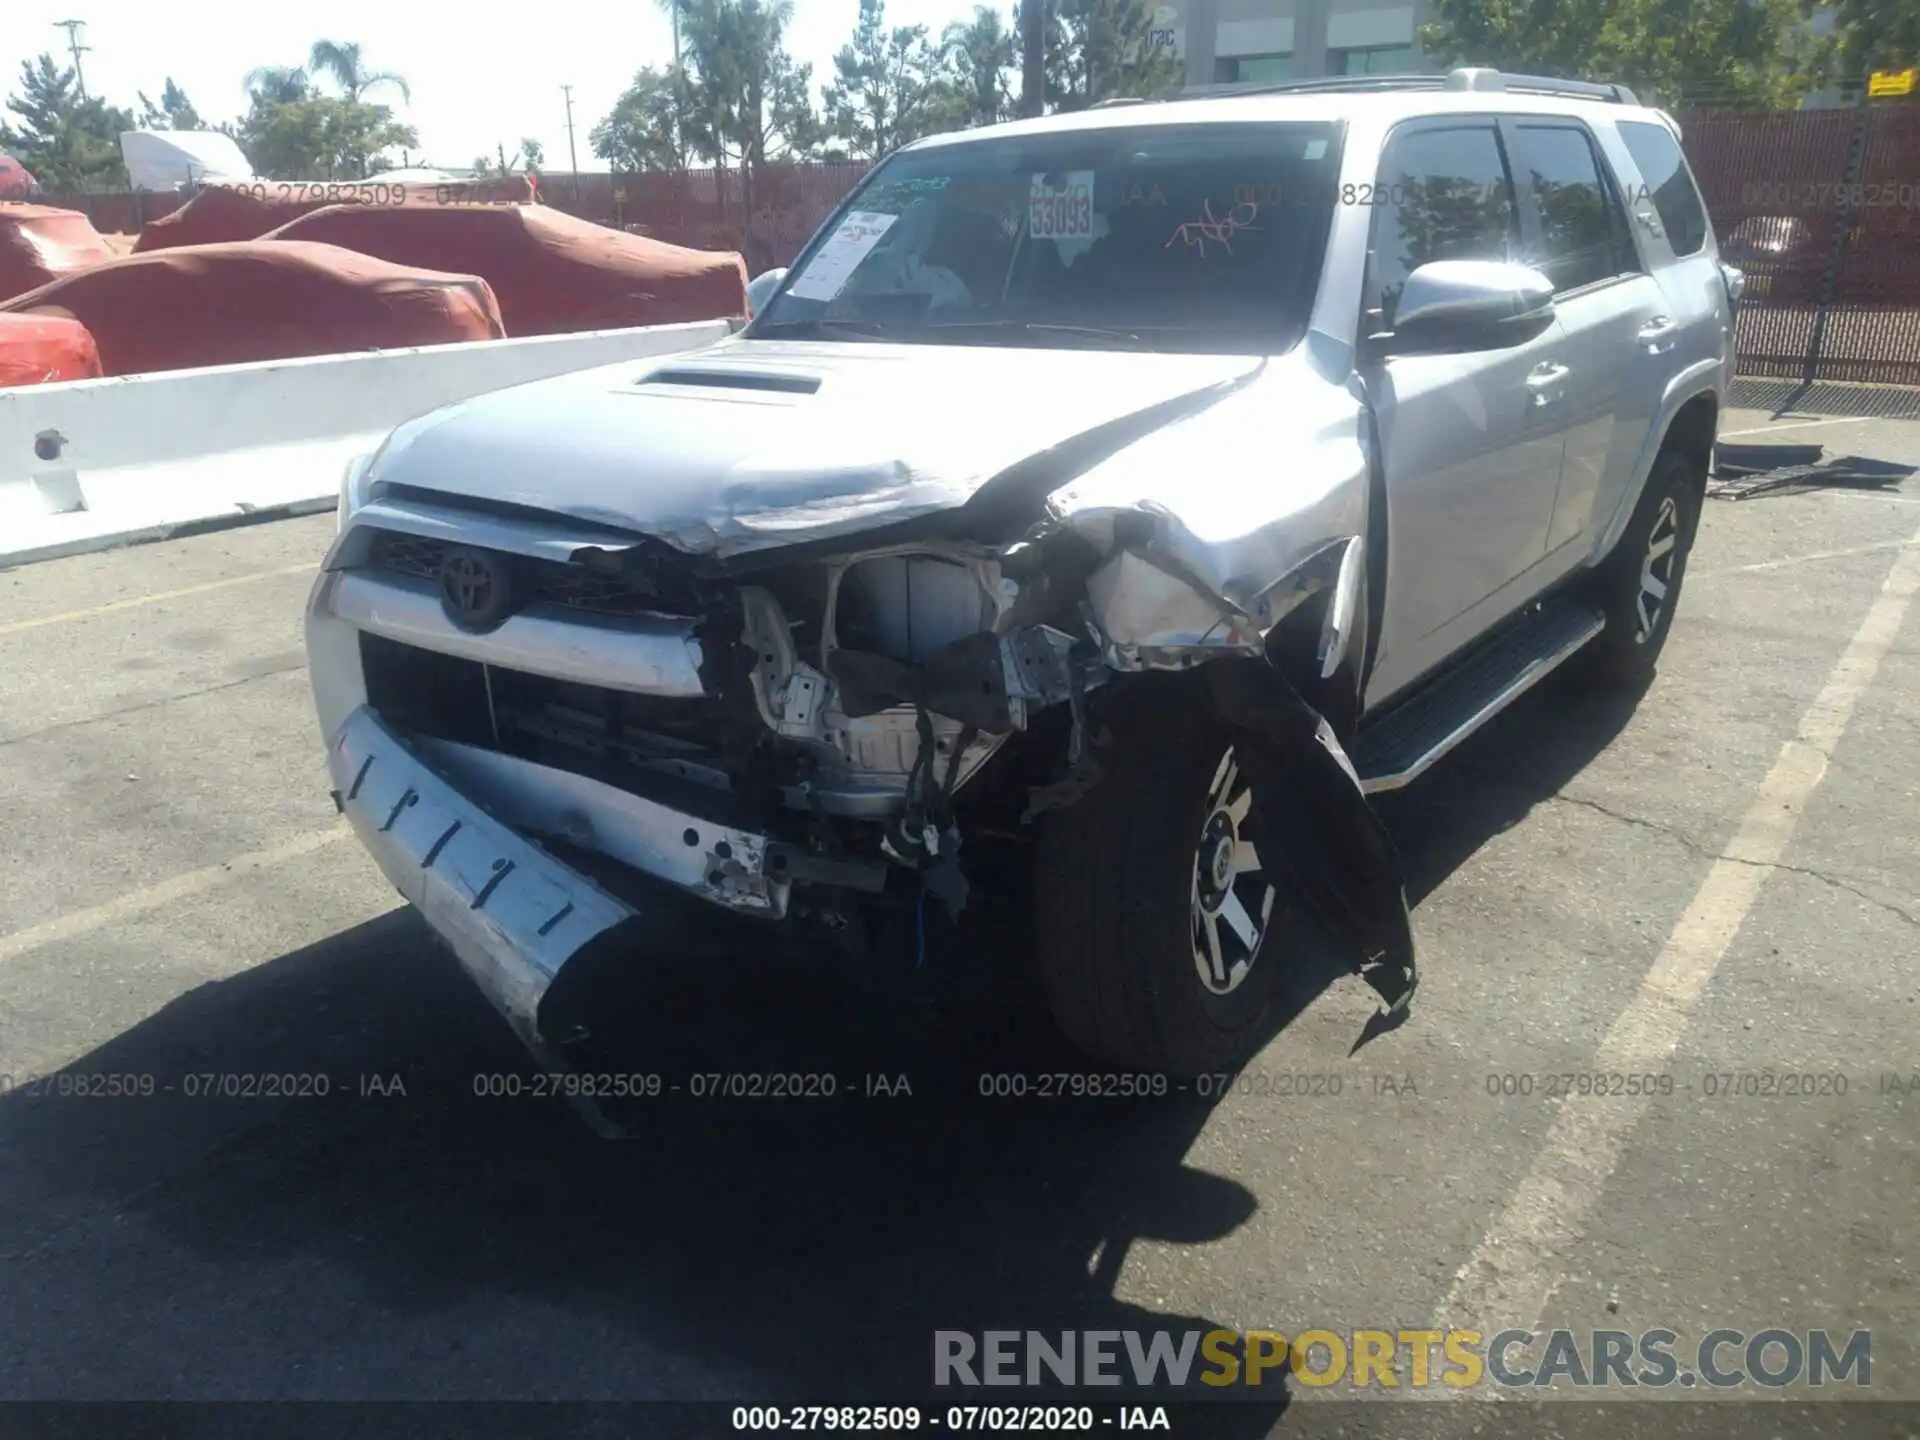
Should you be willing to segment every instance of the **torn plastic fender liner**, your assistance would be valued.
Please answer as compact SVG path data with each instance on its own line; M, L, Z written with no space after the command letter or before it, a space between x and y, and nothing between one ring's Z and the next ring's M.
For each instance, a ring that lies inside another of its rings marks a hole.
M1235 733L1234 743L1252 791L1259 847L1275 847L1315 911L1355 952L1353 969L1380 995L1388 1015L1404 1013L1417 985L1416 957L1401 867L1392 839L1364 796L1358 777L1330 725L1266 659L1259 659L1205 666L1216 710Z

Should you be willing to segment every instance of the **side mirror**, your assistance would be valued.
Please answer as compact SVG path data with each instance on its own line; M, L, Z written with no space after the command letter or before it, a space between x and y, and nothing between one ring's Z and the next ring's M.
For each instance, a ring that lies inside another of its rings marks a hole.
M1553 282L1537 270L1517 263L1482 261L1436 261L1418 267L1405 279L1391 318L1391 330L1374 338L1384 355L1461 353L1508 348L1534 338L1551 325L1554 317Z
M788 273L787 268L783 267L763 272L746 286L747 317L751 318L759 312L779 287Z

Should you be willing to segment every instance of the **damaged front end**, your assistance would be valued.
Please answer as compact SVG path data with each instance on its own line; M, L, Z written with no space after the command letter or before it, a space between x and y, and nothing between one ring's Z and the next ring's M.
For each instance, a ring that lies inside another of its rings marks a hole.
M1180 505L1178 485L1147 491L1099 464L1019 505L999 493L888 533L732 556L691 556L629 531L394 485L373 492L336 541L309 607L308 642L338 802L384 869L533 1047L549 1057L567 1029L553 1014L557 977L591 951L617 966L661 942L659 896L668 891L859 949L880 930L875 918L934 901L956 916L966 908L975 846L1075 804L1103 782L1113 715L1138 686L1180 685L1227 730L1252 782L1259 829L1392 1014L1403 1011L1415 983L1410 926L1393 851L1326 716L1355 684L1364 607L1364 463L1355 444L1295 477L1288 499L1247 520L1244 489ZM1136 475L1159 435L1130 450Z

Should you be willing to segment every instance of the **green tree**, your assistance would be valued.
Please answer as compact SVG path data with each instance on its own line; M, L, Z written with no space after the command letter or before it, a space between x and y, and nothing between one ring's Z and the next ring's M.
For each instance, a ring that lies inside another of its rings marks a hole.
M537 139L523 137L515 151L510 155L504 150L504 144L497 144L495 157L491 159L483 155L475 158L472 168L477 178L493 177L505 178L522 174L529 171L539 174L544 164L544 148Z
M984 5L977 5L970 19L949 23L941 38L944 80L936 100L945 128L970 128L998 123L1013 116L1017 108L1010 78L1019 57L1018 37L1002 13Z
M147 130L172 130L195 131L209 128L181 89L168 77L165 82L161 103L157 107L144 92L136 92L141 106L139 128Z
M395 120L389 107L309 92L305 98L279 103L267 101L257 89L251 109L233 133L257 174L280 180L357 179L393 166L388 150L419 145L416 129Z
M403 77L392 71L373 71L365 64L362 46L357 42L338 42L321 39L311 46L307 69L311 74L332 76L347 98L356 102L362 101L368 90L384 85L390 85L399 91L404 102L411 103L410 87Z
M853 158L872 163L904 145L941 129L943 82L940 50L932 43L926 25L887 28L884 0L860 0L859 16L851 43L841 48L834 60L836 79L825 88L824 97L828 128Z
M1045 51L1046 99L1050 110L1074 112L1111 98L1148 97L1178 84L1182 74L1179 62L1166 52L1152 49L1148 44L1153 8L1152 0L1047 0Z
M678 116L686 82L677 67L656 68L651 66L641 69L608 115L589 129L589 150L617 172L674 171L685 169L686 155L681 143Z
M1791 103L1806 88L1808 46L1798 23L1800 0L1582 0L1435 0L1435 22L1423 30L1421 40L1436 63L1482 65L1528 73L1554 74L1625 83L1652 103L1675 105L1689 100L1731 105L1776 106Z
M785 30L792 17L793 0L682 0L681 28L684 56L681 110L682 140L689 152L711 160L720 169L739 168L747 214L753 214L756 175L769 164L805 157L822 138L822 127L811 101L811 66L794 61L785 46Z
M313 93L311 82L305 69L298 67L260 67L248 72L243 81L253 107L287 104L310 98Z
M42 53L35 61L22 61L18 92L7 99L7 107L18 123L0 120L0 148L17 158L50 193L127 186L128 179L119 147L119 134L136 128L131 111L108 105L98 97L80 98L74 70L56 65L50 54Z
M1818 50L1813 69L1823 82L1856 85L1872 70L1899 70L1920 66L1920 4L1912 0L1839 0L1834 7L1834 33Z

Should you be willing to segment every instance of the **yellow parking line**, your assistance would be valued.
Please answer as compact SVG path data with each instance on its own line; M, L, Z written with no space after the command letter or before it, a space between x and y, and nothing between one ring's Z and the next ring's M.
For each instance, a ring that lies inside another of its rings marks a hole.
M225 862L190 871L86 909L75 912L0 937L0 965L46 944L73 939L113 924L126 922L234 881L312 853L347 837L353 832L343 823L305 834L273 848L240 854Z
M198 585L126 599L29 620L0 623L0 636L73 621L88 619L176 599L199 595L258 581L317 570L317 561L300 564L208 582Z

